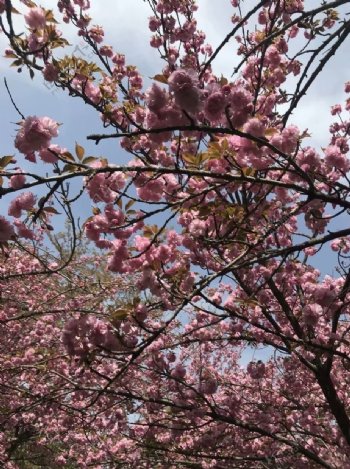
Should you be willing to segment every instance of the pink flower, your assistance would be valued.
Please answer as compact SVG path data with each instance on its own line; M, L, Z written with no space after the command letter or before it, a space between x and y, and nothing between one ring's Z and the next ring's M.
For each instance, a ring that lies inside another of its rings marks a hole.
M151 47L155 48L159 48L162 44L162 38L159 36L155 35L151 37L150 43Z
M256 118L250 118L246 123L243 128L244 132L245 132L256 137L260 137L264 135L264 126L260 119Z
M124 273L126 269L125 270L124 262L128 257L128 251L125 240L114 240L113 243L114 251L112 255L109 259L108 265L108 269L113 272Z
M24 16L26 22L29 27L33 29L42 29L45 27L46 23L45 11L42 8L38 7L33 7L35 8L31 8L29 12L25 15Z
M117 54L114 55L111 61L119 67L124 67L125 65L125 55L117 53Z
M298 152L297 157L296 159L298 164L303 167L305 165L307 165L309 169L310 168L316 169L319 168L320 164L320 158L319 156L313 148L308 147Z
M14 229L13 227L8 220L7 220L2 216L0 216L0 242L5 242L11 239L11 237L15 235ZM0 2L0 6L1 8L1 4Z
M144 251L150 247L150 241L149 239L142 236L137 235L136 237L135 235L134 243L135 247L139 252L143 252Z
M47 117L30 116L23 121L15 140L15 146L22 154L28 154L46 148L50 145L50 141L52 137L56 137L58 134L58 123Z
M334 167L343 171L347 171L349 167L349 163L345 155L341 153L340 148L334 145L331 145L325 149L325 161L329 166Z
M104 33L103 29L99 26L94 26L89 30L89 34L92 40L93 40L97 43L101 43L103 41Z
M34 152L29 152L31 153L26 154L25 159L33 163L36 163L37 159L36 161L36 156Z
M33 207L35 203L35 197L32 192L26 192L21 194L11 201L8 211L8 214L18 219L21 215L22 210L31 210Z
M42 55L39 51L39 49L43 47L44 43L44 37L39 36L35 33L34 32L28 36L28 47L31 52L35 52L35 55L42 57Z
M42 161L46 162L47 163L54 163L58 161L58 156L57 158L56 154L61 155L66 151L68 151L66 149L54 144L55 145L51 145L47 148L40 150L39 155Z
M260 11L259 12L258 19L258 23L262 25L266 24L269 20L268 14L266 10L265 9Z
M5 5L5 0L0 0L0 14L2 14L5 10L6 6Z
M253 103L253 98L251 94L241 86L237 86L232 89L228 97L230 101L231 106L230 111L230 123L236 127L240 127L247 121L248 115L253 109L252 101Z
M192 236L196 237L200 236L204 236L207 229L207 226L205 221L204 220L194 219L190 224L188 229Z
M153 16L149 18L149 28L151 32L156 32L160 25L161 25L161 21L157 18Z
M279 52L277 48L273 45L272 45L267 49L265 57L267 61L270 66L275 67L279 66L279 65L281 61L281 57Z
M105 45L100 48L100 54L107 57L112 58L114 54L113 55L113 50L111 46Z
M230 97L233 108L244 108L246 107L251 103L253 98L251 94L246 90L242 87L236 87L231 90Z
M341 251L344 253L348 253L350 250L350 241L349 237L345 237L347 238L339 238L331 242L331 249L334 251Z
M319 304L315 303L307 305L306 306L303 311L303 315L305 323L306 324L314 327L318 322L322 316L323 310L323 309Z
M10 177L10 184L11 188L16 189L21 189L24 185L26 181L26 179L24 175L20 173L17 174Z
M90 7L90 1L88 0L73 0L75 4L79 6L84 10L89 9Z
M217 391L218 385L217 381L213 378L212 377L208 377L208 378L201 382L199 389L199 393L200 392L204 394L211 395L215 393Z
M28 239L34 239L34 232L26 226L23 222L19 220L15 220L14 223L17 229L17 232L18 236Z
M198 88L198 80L194 71L180 69L173 72L170 76L168 80L169 88L174 94L176 104L183 109L189 112L195 112L199 110L201 102L200 101L201 94Z
M174 378L179 379L183 379L186 375L186 371L185 367L181 364L177 364L173 370L171 374Z
M101 202L110 203L114 202L118 192L124 188L125 182L125 176L121 173L99 173L90 179L86 178L86 187L90 197L95 203ZM96 168L102 167L102 163L98 161L99 162L94 162L89 166Z
M217 121L221 118L225 108L226 104L226 99L224 95L219 90L209 95L208 99L206 101L204 108L205 117L211 121Z
M154 179L156 180L151 180L149 181L144 185L138 188L137 189L137 193L140 198L146 201L149 201L158 202L162 199L164 188L164 181L160 179Z
M83 88L83 92L92 102L96 104L100 102L101 98L101 94L100 89L99 87L94 85L91 81L88 81L84 83Z
M273 135L270 140L270 143L280 150L286 153L290 153L294 152L297 146L299 137L299 129L295 126L292 125L287 127L283 130L281 134L278 133Z
M337 296L337 291L332 279L325 277L325 282L321 284L315 286L313 291L313 295L315 302L322 306L328 306L335 300Z
M299 137L299 128L293 125L291 125L282 130L283 142L283 151L287 153L292 153L296 148L298 143Z
M175 94L175 101L178 106L182 109L189 112L189 113L193 113L197 112L200 108L201 103L200 100L200 90L196 88L191 88Z
M182 92L191 88L197 86L198 82L193 71L178 69L171 74L168 80L169 87L170 91L175 93Z
M340 104L336 104L336 105L331 106L331 115L333 115L333 116L342 112L342 108Z
M260 360L256 362L250 362L247 367L247 370L252 379L260 379L264 377L265 373L265 364Z
M156 84L154 83L151 88L150 88L146 91L146 95L145 100L148 107L152 112L157 113L158 111L166 106L168 99L166 91Z
M49 82L52 82L57 80L58 78L58 70L53 64L47 63L43 71L43 75L45 80Z

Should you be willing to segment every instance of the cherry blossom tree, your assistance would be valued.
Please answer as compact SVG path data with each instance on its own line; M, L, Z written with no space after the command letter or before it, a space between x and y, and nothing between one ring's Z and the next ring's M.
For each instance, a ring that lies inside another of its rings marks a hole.
M343 103L321 111L332 120L324 145L318 149L312 142L312 121L308 129L298 127L293 115L338 50L346 46L350 30L348 1L305 2L298 0L231 1L232 29L215 48L206 43L206 34L197 28L196 15L200 0L149 0L150 47L158 49L165 66L149 80L123 54L104 41L104 30L89 17L89 0L59 0L55 11L29 0L0 0L0 25L9 45L4 54L15 68L31 77L40 76L58 89L83 102L98 113L107 131L86 136L103 150L104 141L117 140L130 160L122 166L110 156L87 156L82 142L69 150L55 143L60 127L54 116L23 116L6 82L8 94L21 117L14 142L17 155L1 157L1 196L8 201L8 213L0 216L0 241L4 258L1 281L4 293L2 319L1 385L3 389L1 458L8 469L48 464L71 467L182 468L347 467L350 463L350 394L349 271L350 230L346 222L350 207L349 192L350 80L344 86ZM91 203L91 216L83 223L84 236L96 246L98 254L82 255L79 250L80 228L74 208L86 193ZM92 61L72 53L65 35L66 28L74 29L94 55ZM67 216L70 226L69 249L63 248L53 233L59 210ZM214 72L217 55L226 49L232 59L232 77L225 77ZM333 275L324 275L315 265L326 256L334 261ZM60 254L54 262L46 250L52 242ZM74 194L69 183L78 180L80 188ZM37 190L46 192L40 199Z
M53 240L58 252L56 256L51 253L42 254L46 247L38 240L34 249L29 246L10 248L3 257L1 289L1 330L2 336L0 360L1 413L0 422L1 429L0 458L3 467L77 467L85 457L90 462L97 458L93 451L106 451L101 460L112 461L105 444L101 447L102 439L99 432L106 432L118 426L118 422L124 419L125 406L119 403L112 415L99 404L111 400L107 397L98 402L90 413L83 409L89 404L84 397L84 391L72 385L72 380L84 375L92 387L99 376L84 369L98 351L102 354L97 360L107 360L109 367L114 366L109 358L111 353L126 347L121 336L117 339L115 323L124 315L123 304L126 309L136 298L136 290L128 278L121 279L109 274L100 257L79 242L68 266L54 274L36 275L40 271L43 257L53 269L59 258L69 254L66 250L67 235L60 235ZM70 338L72 334L82 340L78 344ZM41 246L40 259L36 257Z

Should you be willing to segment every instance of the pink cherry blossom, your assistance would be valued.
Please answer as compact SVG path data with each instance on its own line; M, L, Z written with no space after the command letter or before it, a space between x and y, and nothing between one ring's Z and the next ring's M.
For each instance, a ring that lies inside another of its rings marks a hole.
M0 242L4 242L10 240L12 236L16 235L15 234L13 226L12 226L8 220L7 220L2 216L0 216Z
M103 41L104 33L102 27L98 26L92 26L94 27L90 28L89 33L90 37L97 43L101 43Z
M201 103L200 99L201 95L200 91L198 87L198 80L194 71L190 70L179 69L173 72L170 76L168 80L169 88L174 94L175 100L179 107L189 112L196 112L200 107Z
M58 124L48 117L44 117L40 118L36 116L30 116L21 123L21 127L17 134L15 141L15 146L21 153L28 154L40 150L49 146L51 138L58 136Z
M22 211L25 210L31 210L34 206L36 199L36 198L32 192L24 192L11 201L8 211L8 214L13 217L18 218L22 215Z
M304 320L307 325L314 326L317 324L320 319L322 315L323 311L322 307L319 304L315 303L316 304L312 304L306 305L306 306L303 311L303 314Z
M218 91L217 92L211 93L205 102L204 108L204 112L206 117L209 121L217 121L222 119L223 113L225 108L227 104L227 101L225 97L222 92Z
M54 163L58 161L58 157L55 155L61 155L67 151L67 149L63 148L62 149L59 145L53 144L52 144L47 148L43 149L39 151L39 155L41 160L47 163Z
M328 165L339 169L343 171L347 171L349 168L349 162L346 156L340 151L339 147L338 147L334 145L330 145L332 146L327 147L325 151L325 161Z
M26 178L24 174L21 174L21 170L18 174L11 176L10 181L10 186L14 189L21 189L24 185L26 181Z
M101 202L110 203L114 201L116 197L120 190L122 190L125 184L125 179L123 174L117 172L113 174L103 173L102 172L89 179L86 180L86 185L89 195L94 202ZM90 166L97 168L101 168L103 163L99 162L93 162Z
M26 22L29 27L33 29L41 29L45 27L46 23L45 11L42 8L38 7L32 7L34 8L30 8L29 12L24 16Z
M46 64L44 69L43 72L44 79L49 82L53 82L57 80L59 76L59 71L56 66L50 63Z
M166 106L168 101L168 99L166 91L158 86L157 84L153 83L151 88L146 92L146 98L145 100L149 108L152 112L156 113Z
M17 219L15 220L14 221L14 225L16 228L18 236L27 239L31 239L31 240L35 239L35 235L34 231L29 228L21 221Z
M82 146L69 142L66 149L51 142L58 134L58 124L48 118L30 117L21 121L15 144L28 161L39 163L34 172L10 156L0 155L0 194L13 220L0 216L0 387L1 428L0 437L0 464L12 469L38 462L41 466L159 468L174 467L325 467L337 469L349 466L350 422L350 313L349 272L350 232L346 219L350 208L349 170L350 126L350 96L324 111L319 99L316 118L332 120L320 142L313 137L319 121L308 122L309 130L297 125L305 109L304 95L322 71L316 66L343 41L346 51L346 7L319 2L306 8L303 0L256 2L231 1L232 35L224 33L213 48L198 25L195 0L159 0L150 3L150 41L162 58L162 67L149 72L104 42L104 28L94 24L88 0L58 0L52 12L37 7L29 0L22 0L13 5L26 15L24 33L12 11L13 24L2 14L5 55L19 72L42 73L48 89L80 101L102 121L103 128L86 130L89 141ZM76 31L79 41L68 48L62 24ZM62 217L68 216L70 230L60 234ZM220 61L225 61L226 76L221 75ZM0 1L0 14L8 2Z

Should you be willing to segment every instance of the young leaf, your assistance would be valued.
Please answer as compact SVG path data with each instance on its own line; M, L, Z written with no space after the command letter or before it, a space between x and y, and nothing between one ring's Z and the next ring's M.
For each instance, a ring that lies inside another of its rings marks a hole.
M11 155L7 155L0 158L0 169L2 169L6 167L6 166L12 162L13 158L13 156Z
M153 77L149 77L152 79L156 81L160 82L164 84L168 84L168 81L166 77L162 74L157 74Z
M95 157L89 156L85 158L82 161L82 163L88 165L93 162L97 160L97 158Z
M75 152L77 157L79 161L82 161L84 157L85 151L85 150L82 146L77 143L76 142L75 148Z

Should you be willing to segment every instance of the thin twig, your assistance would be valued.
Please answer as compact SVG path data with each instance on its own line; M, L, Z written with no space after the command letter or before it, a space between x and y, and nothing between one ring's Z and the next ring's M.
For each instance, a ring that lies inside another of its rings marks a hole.
M24 121L25 117L21 111L20 111L15 102L10 91L6 78L4 78L4 83L8 94L13 105L17 112L21 117Z

